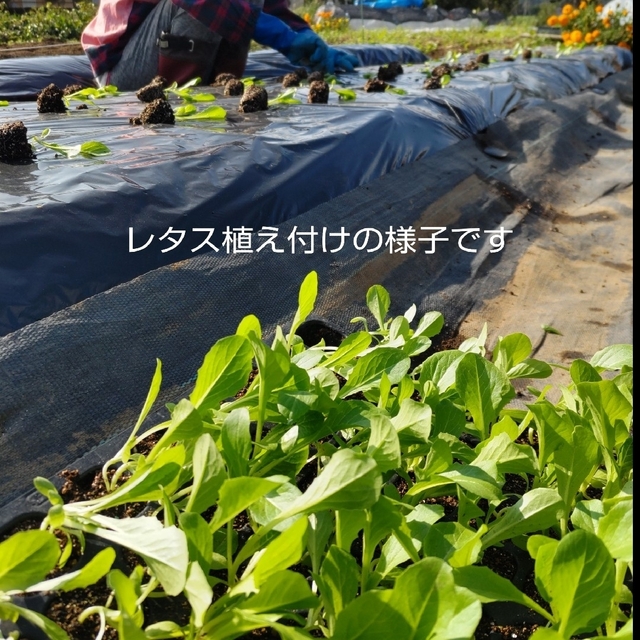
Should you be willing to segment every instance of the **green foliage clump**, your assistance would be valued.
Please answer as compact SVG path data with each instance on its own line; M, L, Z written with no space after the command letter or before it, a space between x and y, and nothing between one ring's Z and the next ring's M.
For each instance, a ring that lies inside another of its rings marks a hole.
M36 43L50 41L62 42L79 40L82 31L95 14L97 8L91 1L83 0L72 9L60 8L48 2L45 6L16 13L10 12L4 4L0 4L0 45L6 45L20 43Z
M558 366L533 358L530 338L518 332L501 337L490 353L486 346L487 329L450 350L432 351L432 339L444 328L440 312L419 313L415 305L394 317L388 291L376 284L366 293L367 315L351 320L359 328L335 347L304 344L296 332L313 311L317 295L317 273L311 272L301 285L296 312L287 334L279 325L267 344L258 317L246 315L233 335L222 338L206 353L189 397L168 406L167 421L149 426L147 418L159 395L163 374L159 361L140 415L123 446L101 469L106 494L90 500L66 502L52 481L37 477L33 484L51 505L39 531L19 532L0 544L0 619L25 618L53 640L68 640L67 633L43 615L27 609L13 597L23 592L62 591L85 587L104 577L112 597L85 609L78 618L100 617L100 638L108 624L124 640L232 640L268 626L284 640L324 637L334 640L472 640L485 602L515 602L536 612L543 623L532 640L570 640L580 634L631 639L632 594L626 583L633 566L631 527L633 515L632 396L633 356L631 345L613 345L570 365L567 385L530 387L533 400L524 407L513 406L517 380L546 380ZM508 543L531 556L538 602L482 562L486 551ZM189 620L145 621L145 600L181 595L189 604ZM100 538L107 547L76 571L45 579L52 569L65 566L74 544L84 547L87 534ZM116 547L128 549L141 560L128 574L114 564ZM144 503L139 517L115 519L112 508ZM436 500L443 496L456 503L453 519ZM149 450L138 448L153 437Z

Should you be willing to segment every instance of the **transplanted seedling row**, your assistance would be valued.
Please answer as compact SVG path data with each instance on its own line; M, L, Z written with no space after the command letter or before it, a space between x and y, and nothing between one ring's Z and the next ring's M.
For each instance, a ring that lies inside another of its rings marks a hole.
M418 314L415 304L398 316L389 315L391 301L385 288L376 285L366 293L369 316L353 319L358 329L335 346L305 344L296 333L315 306L318 276L312 271L301 285L297 311L287 333L280 326L267 344L257 317L246 315L234 334L217 341L205 357L190 395L167 407L167 419L149 427L147 419L161 389L162 375L159 361L141 414L125 443L93 480L104 489L84 499L39 477L34 484L52 505L39 530L15 533L0 545L0 618L26 618L55 640L70 636L46 615L25 608L12 598L22 592L81 590L96 582L112 597L88 605L80 618L98 621L99 637L113 629L125 640L173 638L203 639L249 638L252 630L267 629L287 640L322 637L340 640L474 638L485 605L497 601L517 603L538 615L534 640L568 640L579 634L631 638L630 592L625 583L632 566L632 346L616 344L570 366L568 386L530 386L536 399L524 408L512 407L517 379L545 380L556 366L533 358L530 338L517 332L500 338L489 357L485 331L454 349L433 351L433 342L445 323L440 312ZM488 567L489 553L505 544L517 546L535 564L534 581L524 591ZM106 548L75 571L68 559L90 539L102 540ZM128 552L129 564L114 567L114 547ZM148 605L165 600L159 619ZM183 615L172 615L174 602L184 602Z

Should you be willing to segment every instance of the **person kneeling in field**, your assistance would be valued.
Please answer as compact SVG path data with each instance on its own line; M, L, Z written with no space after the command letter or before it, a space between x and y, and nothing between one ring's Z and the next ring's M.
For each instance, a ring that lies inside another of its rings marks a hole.
M159 75L171 82L181 83L198 76L206 84L222 73L229 73L240 79L244 71L251 40L280 51L295 65L303 65L331 74L337 70L352 71L359 61L356 57L328 46L304 20L289 10L287 0L158 0L101 0L97 14L83 32L81 41L100 87L111 84L125 91L138 89Z

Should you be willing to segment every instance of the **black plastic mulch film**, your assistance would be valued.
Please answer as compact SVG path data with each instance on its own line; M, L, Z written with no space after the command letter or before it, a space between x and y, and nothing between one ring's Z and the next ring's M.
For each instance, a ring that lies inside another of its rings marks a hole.
M37 160L29 165L0 165L0 336L156 268L195 256L193 250L207 235L192 229L216 229L210 242L219 247L225 227L260 229L279 224L408 163L438 151L481 130L535 99L555 99L592 87L604 77L633 63L631 54L616 47L584 50L571 56L494 63L484 69L456 75L444 90L424 91L423 55L411 46L348 46L368 65L339 78L343 86L356 89L357 100L344 102L332 91L328 105L306 105L306 87L296 91L302 104L272 108L267 112L240 114L237 110L238 98L223 98L219 89L202 88L217 95L217 103L229 112L226 120L182 123L171 126L133 127L128 119L139 114L143 105L131 93L96 101L97 108L79 111L72 108L65 114L38 114L34 102L17 102L0 109L1 123L22 119L30 136L51 128L48 141L71 145L95 139L109 146L111 154L100 159L57 157L53 151L37 148ZM81 79L82 61L66 55L57 71L54 57L44 69L33 59L0 63L0 93L14 82L25 95L53 79L61 85ZM271 99L283 90L275 78L291 69L283 57L271 51L252 54L246 74L264 78ZM406 70L393 84L407 93L364 93L364 74L391 60L402 60ZM186 231L186 239L173 249L170 239L158 240L171 229ZM154 237L147 249L130 252L129 244L138 249ZM32 73L23 73L31 63ZM21 84L16 78L23 71Z

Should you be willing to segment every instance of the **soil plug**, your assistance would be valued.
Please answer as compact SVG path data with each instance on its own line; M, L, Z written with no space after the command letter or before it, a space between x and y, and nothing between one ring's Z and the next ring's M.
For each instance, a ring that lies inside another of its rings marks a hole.
M37 97L37 110L41 113L63 113L67 111L63 98L64 94L62 89L61 89L51 82L48 86L41 90Z
M260 111L268 109L268 96L267 91L262 87L253 85L248 87L247 87L242 97L238 108L240 112L247 113Z
M156 99L144 108L139 117L130 119L130 124L134 125L147 124L175 124L175 116L172 108L169 102L165 99Z
M63 90L63 94L65 97L82 90L86 88L79 84L71 84L66 86Z
M308 78L308 73L307 69L303 67L299 67L294 70L294 72L298 77L300 80L304 80Z
M398 61L395 61L379 67L377 75L378 79L385 81L391 81L395 80L397 76L404 73L402 66Z
M454 70L448 63L444 63L437 66L432 70L431 74L432 78L440 78L445 75L452 75Z
M473 60L468 62L468 63L464 65L463 70L466 72L471 71L478 70L480 67L479 63L475 60Z
M532 57L532 51L529 49L524 49L522 53L522 58L525 60L530 60Z
M142 102L150 103L158 99L165 99L165 95L164 90L166 86L166 80L160 76L156 76L149 84L139 89L135 96Z
M327 82L323 81L314 81L310 83L307 101L309 103L317 103L324 104L328 103L330 88Z
M290 73L285 75L282 80L282 84L283 88L293 87L300 86L301 79L298 74L294 72L295 73Z
M0 161L10 163L25 163L29 162L35 158L32 148L27 139L27 130L22 121L15 121L10 123L0 126Z
M227 81L224 86L224 96L241 96L244 92L244 85L242 81L234 78Z
M490 62L490 58L488 53L483 53L481 54L480 54L476 57L475 62L479 64L488 65Z
M222 73L217 75L211 86L226 86L227 83L232 80L239 80L234 74L228 73Z
M374 78L370 78L366 83L364 87L364 92L384 92L387 88L387 83L376 77Z
M438 89L442 88L440 77L432 77L425 80L423 87L425 90L429 90Z
M515 58L511 56L505 56L504 58L503 56L503 61L506 62L511 62L515 61Z
M309 83L316 81L324 81L324 75L322 72L318 71L314 71L308 75L307 79Z

